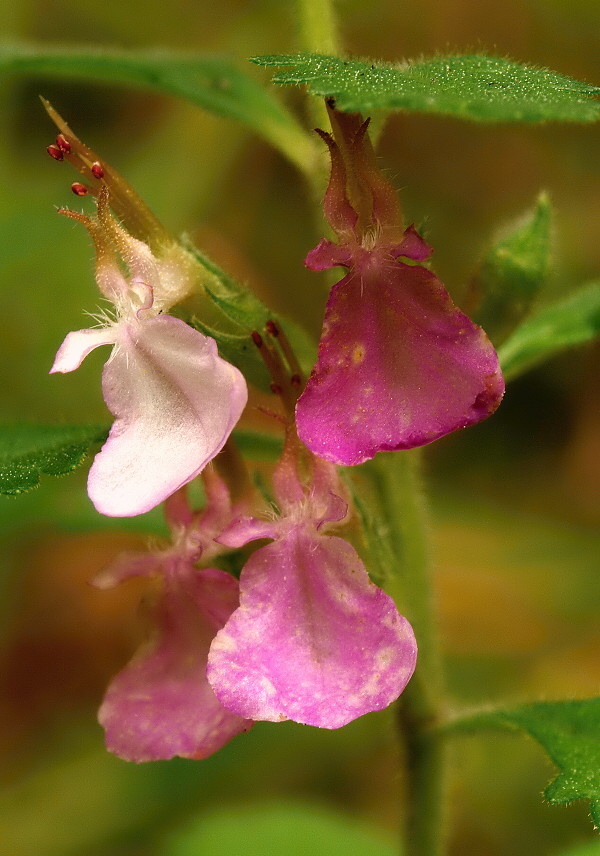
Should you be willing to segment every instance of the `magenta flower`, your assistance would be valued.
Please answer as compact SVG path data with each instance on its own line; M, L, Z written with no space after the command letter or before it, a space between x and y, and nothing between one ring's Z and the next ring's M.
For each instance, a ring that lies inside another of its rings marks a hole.
M306 258L307 267L320 271L336 266L347 267L348 273L333 287L328 300L317 362L296 408L298 435L314 454L338 464L355 465L373 457L378 451L405 449L419 446L484 419L496 409L505 391L497 356L485 333L454 305L443 285L431 271L419 264L430 256L432 250L411 226L403 232L395 193L379 173L360 116L332 112L340 147L328 134L321 134L329 146L332 162L331 176L324 202L325 215L338 236L338 244L323 240Z
M238 582L231 575L214 568L196 569L195 562L201 557L206 562L222 549L211 540L231 517L227 489L213 473L207 472L205 482L209 499L208 507L202 515L189 515L178 493L166 502L174 539L173 546L160 552L124 554L94 581L99 588L112 587L132 576L156 576L161 589L149 613L153 627L149 637L126 667L111 682L99 711L99 722L105 728L107 749L125 760L139 762L170 759L175 756L198 759L210 756L236 735L249 729L253 724L225 709L216 698L206 678L206 662L211 641L238 605Z
M105 401L115 420L107 441L89 469L88 493L97 510L108 516L132 516L148 511L201 472L223 447L247 402L247 388L242 374L218 355L215 341L163 312L189 295L193 286L192 261L176 242L164 247L161 255L155 255L147 244L131 236L110 216L107 186L99 192L97 218L91 219L70 211L62 212L83 223L91 234L96 248L96 277L101 292L114 306L114 314L99 313L99 327L69 333L58 352L50 373L74 371L94 348L106 344L114 346L103 372L102 385ZM128 276L124 275L119 259L127 268Z
M269 521L246 517L233 522L219 538L220 542L235 548L255 539L272 538L274 542L257 550L247 562L240 577L240 605L213 641L208 660L208 679L222 705L240 716L256 720L280 721L287 719L324 728L338 728L366 713L385 708L399 696L414 671L417 647L410 624L399 614L391 598L372 583L354 548L340 537L326 534L327 529L347 516L347 503L321 482L306 497L290 477L285 485L280 478L277 492L283 511L281 518Z

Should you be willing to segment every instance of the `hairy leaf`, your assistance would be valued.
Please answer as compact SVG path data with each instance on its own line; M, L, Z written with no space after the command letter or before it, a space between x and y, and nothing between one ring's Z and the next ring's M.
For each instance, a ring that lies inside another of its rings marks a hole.
M595 281L581 288L562 301L540 311L520 325L501 346L498 351L505 378L512 379L543 360L566 348L593 340L600 332L600 281Z
M535 122L552 120L563 121L591 122L600 118L600 103L592 99L600 93L600 87L592 86L551 71L523 65L506 59L479 55L437 57L427 60L415 60L396 65L360 61L313 54L257 56L252 60L260 65L289 67L275 75L274 82L280 84L306 84L311 95L335 98L337 108L343 111L368 113L378 109L423 112L479 121L508 121Z
M236 281L201 251L187 241L186 246L208 274L210 285L205 285L205 293L227 320L245 331L244 342L251 331L263 332L269 320L275 321L287 337L303 370L308 374L314 362L316 349L315 343L302 327L272 311L247 288ZM221 342L220 333L213 327L210 333L208 328L201 330ZM248 369L259 379L261 375L255 366ZM234 359L230 360L245 372L244 365L236 363ZM222 350L225 357L227 350ZM235 345L232 340L229 345ZM264 387L264 383L257 384Z
M483 298L481 304L475 315L475 320L482 325L496 343L504 339L527 314L534 299L547 278L550 264L550 247L551 207L547 194L541 194L535 208L526 214L524 218L488 250L472 282L472 290Z
M109 429L99 426L80 426L66 425L58 426L26 424L0 426L0 495L14 496L28 491L38 486L41 474L45 474L57 476L66 474L74 470L84 462L91 448L103 442L106 438Z
M560 772L545 789L544 795L551 804L564 804L580 799L590 799L592 817L596 825L600 827L600 698L594 699L558 702L543 702L523 705L513 709L482 712L457 721L451 725L451 730L459 732L497 726L521 730L533 737L545 750Z
M205 335L212 337L217 343L220 356L241 370L248 382L265 391L269 391L270 379L266 367L259 354L249 334L239 335L222 332L211 327L194 317L190 322L193 327Z

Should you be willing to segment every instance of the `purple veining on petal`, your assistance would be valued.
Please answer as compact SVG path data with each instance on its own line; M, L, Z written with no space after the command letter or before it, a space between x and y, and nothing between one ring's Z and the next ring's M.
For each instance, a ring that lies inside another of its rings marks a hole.
M249 729L251 723L224 708L216 698L207 680L205 670L209 647L216 630L221 628L237 605L237 583L233 577L217 569L195 570L190 566L183 570L183 578L179 578L174 565L165 576L165 589L154 606L155 632L129 663L111 682L99 712L99 721L105 729L107 749L124 759L137 762L169 759L177 755L186 758L204 758L215 752L236 735Z
M313 453L338 464L356 465L374 456L378 451L404 449L426 444L454 430L474 424L490 415L500 403L504 388L496 353L484 332L454 305L440 281L427 269L391 260L381 252L362 252L354 268L333 287L328 301L316 366L296 407L299 437Z
M410 625L397 611L392 599L370 582L365 568L353 548L340 538L320 535L308 522L290 526L285 536L253 553L240 576L240 607L214 639L209 656L207 675L222 705L246 718L274 721L286 719L326 728L338 728L366 713L385 708L400 695L415 668L416 644Z
M163 315L141 322L120 322L117 345L103 371L103 392L107 405L116 418L107 441L93 463L88 480L89 495L98 511L109 516L133 516L149 510L196 476L222 448L248 400L246 386L241 372L218 356L215 342L177 319Z

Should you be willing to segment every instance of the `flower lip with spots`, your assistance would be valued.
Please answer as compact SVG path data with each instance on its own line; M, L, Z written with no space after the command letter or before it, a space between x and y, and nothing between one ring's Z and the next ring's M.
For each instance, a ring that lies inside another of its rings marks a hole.
M379 451L406 449L429 443L453 431L477 423L493 413L502 399L504 384L496 353L484 332L454 305L442 283L422 264L433 252L412 226L403 230L397 196L378 170L367 135L367 126L357 114L342 114L330 109L335 138L320 131L329 148L332 164L330 179L324 201L325 215L338 237L338 244L324 239L306 258L308 268L319 271L342 265L349 271L332 289L328 300L316 364L296 408L299 437L314 454L338 464L354 465L371 458Z
M102 311L98 317L100 327L69 333L58 351L50 373L74 371L91 351L102 344L114 346L103 372L102 385L105 401L115 420L107 441L89 469L88 493L97 510L108 516L133 516L150 510L196 476L222 448L247 403L247 388L242 374L218 355L215 341L163 312L188 295L192 285L187 257L175 242L164 249L163 255L155 255L147 244L131 235L110 215L108 187L103 186L98 195L98 215L93 219L69 210L61 212L83 223L93 239L96 252L96 278L101 292L114 306L114 315ZM123 274L123 263L129 274Z

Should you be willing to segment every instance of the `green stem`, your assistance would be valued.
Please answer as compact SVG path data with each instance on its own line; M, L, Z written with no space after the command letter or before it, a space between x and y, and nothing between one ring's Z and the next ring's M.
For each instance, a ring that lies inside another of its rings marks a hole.
M431 579L431 569L428 542L428 521L420 481L420 453L415 450L380 455L376 465L393 548L399 552L400 570L391 576L386 587L413 626L419 650L416 671L399 704L399 725L405 750L408 776L405 856L442 856L444 848L445 819L444 814L446 763L443 736L434 727L443 715L443 678Z
M340 42L333 0L296 0L298 32L298 41L301 51L309 53L318 53L336 56L340 53ZM326 129L330 126L324 103L321 99L310 98L308 103L309 117L313 126Z
M302 50L309 52L337 55L339 51L339 43L338 30L333 0L297 0L297 15L299 31L299 40Z

